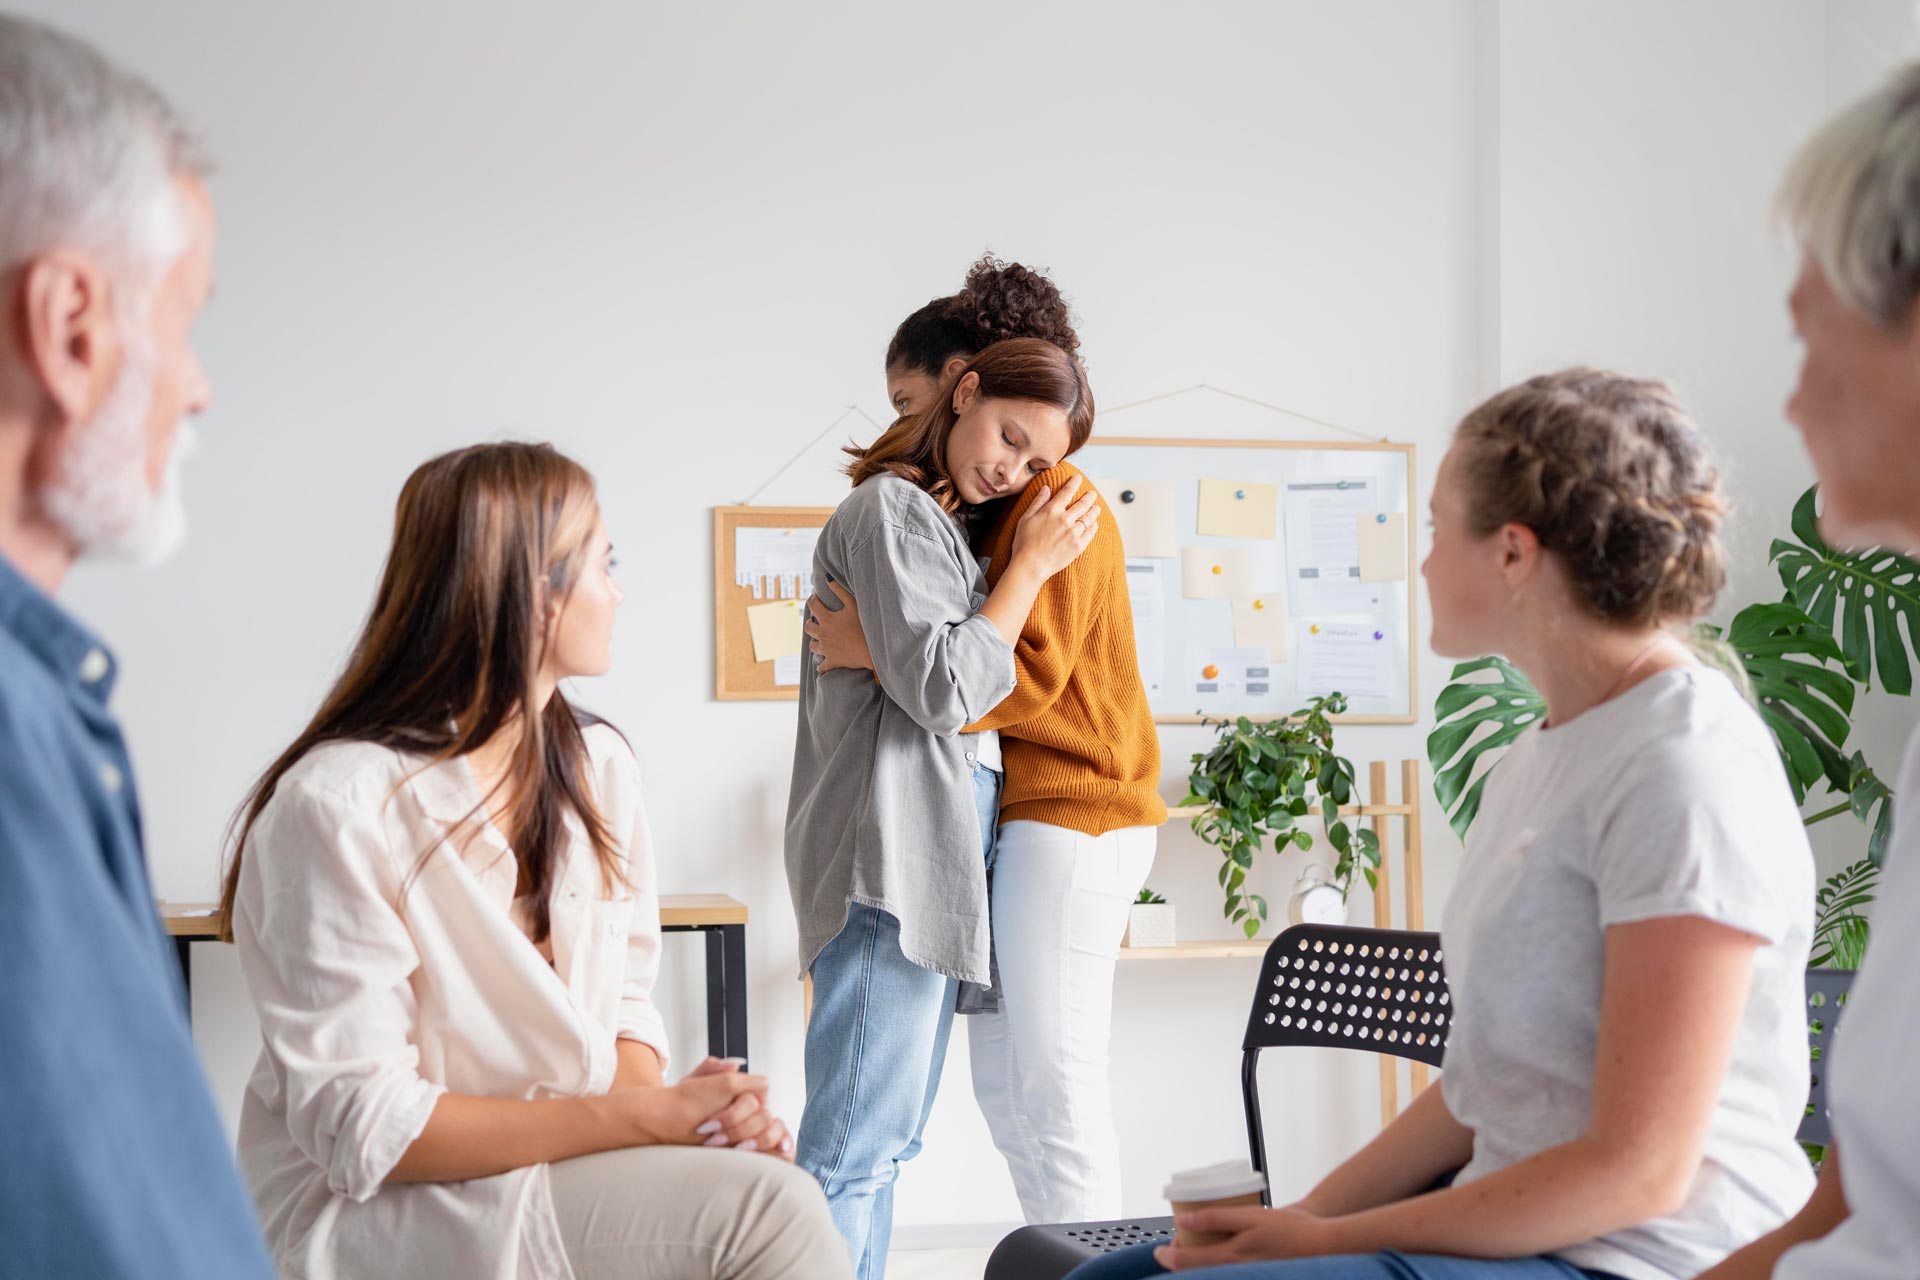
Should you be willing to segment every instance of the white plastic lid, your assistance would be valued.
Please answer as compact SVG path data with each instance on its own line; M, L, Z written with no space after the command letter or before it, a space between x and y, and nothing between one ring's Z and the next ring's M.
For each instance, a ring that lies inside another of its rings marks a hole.
M1263 1192L1268 1187L1265 1175L1252 1169L1248 1160L1238 1159L1198 1169L1174 1173L1163 1191L1169 1202L1192 1203L1216 1200Z

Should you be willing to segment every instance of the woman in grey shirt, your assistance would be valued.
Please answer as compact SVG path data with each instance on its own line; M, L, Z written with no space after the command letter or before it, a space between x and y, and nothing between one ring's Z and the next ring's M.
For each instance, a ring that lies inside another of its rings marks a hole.
M1077 360L1043 339L1016 339L994 344L968 362L926 414L902 419L865 450L851 450L854 489L822 531L815 555L816 580L844 584L860 599L875 672L802 668L799 727L786 833L786 863L799 927L802 967L815 989L806 1047L807 1094L796 1158L821 1181L862 1280L884 1275L896 1168L914 1154L937 1087L959 980L985 984L990 977L986 866L1000 786L992 735L962 732L1014 689L1013 647L1042 584L1084 550L1098 524L1097 502L1072 483L1034 505L1019 527L1008 571L990 596L961 523L970 507L1014 494L1089 438L1093 416L1092 394Z

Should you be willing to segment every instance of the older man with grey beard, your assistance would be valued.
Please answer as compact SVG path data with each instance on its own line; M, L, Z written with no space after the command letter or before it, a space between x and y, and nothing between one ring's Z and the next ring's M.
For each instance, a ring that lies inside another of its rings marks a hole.
M53 599L81 557L163 558L184 531L176 474L187 436L181 419L204 408L210 391L189 342L189 327L211 292L213 218L202 151L160 95L80 42L35 23L0 15L0 1029L0 1275L46 1277L266 1277L271 1269L193 1048L180 981L152 903L128 749L107 705L117 670L109 650Z

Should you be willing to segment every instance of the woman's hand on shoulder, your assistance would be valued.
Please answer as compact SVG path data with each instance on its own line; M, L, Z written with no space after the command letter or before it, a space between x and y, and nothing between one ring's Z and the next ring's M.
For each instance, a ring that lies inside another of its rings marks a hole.
M1022 565L1043 577L1050 577L1071 565L1090 544L1100 522L1099 495L1090 489L1079 494L1083 478L1074 474L1055 492L1043 486L1035 501L1017 520L1009 565Z
M809 601L803 630L808 637L810 651L823 659L816 669L820 675L836 669L873 670L872 656L861 624L856 598L837 582L829 581L826 587L839 599L841 607L838 611L828 608L818 595Z

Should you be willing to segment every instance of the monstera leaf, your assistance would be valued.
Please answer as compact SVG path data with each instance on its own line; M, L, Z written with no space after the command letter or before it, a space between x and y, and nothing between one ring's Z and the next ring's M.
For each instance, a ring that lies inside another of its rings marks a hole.
M1866 762L1862 753L1856 751L1850 759L1851 768L1849 794L1849 806L1856 817L1870 828L1867 859L1877 867L1882 863L1891 833L1893 813L1892 792L1877 776Z
M1790 524L1796 542L1776 538L1768 552L1795 604L1832 635L1837 617L1839 644L1850 677L1870 686L1877 665L1881 687L1903 697L1912 691L1913 644L1920 639L1920 563L1881 548L1853 554L1828 547L1817 526L1817 487L1808 490L1796 504ZM1898 620L1907 622L1903 637Z
M1504 748L1545 715L1545 700L1516 668L1499 656L1491 656L1456 666L1434 706L1438 725L1427 741L1428 758L1435 773L1434 790L1457 836L1464 841L1479 807L1487 775L1484 770L1475 778L1476 767L1488 753ZM1466 679L1488 670L1494 673L1494 679ZM1480 736L1483 726L1492 726L1493 731Z
M1808 967L1858 968L1863 958L1869 934L1869 920L1860 911L1876 897L1880 868L1873 859L1861 859L1829 878L1817 895L1812 951Z
M1825 665L1843 658L1830 633L1792 603L1755 603L1737 614L1724 637L1744 666L1763 719L1775 736L1797 803L1803 802L1809 788L1824 778L1834 790L1847 795L1853 786L1853 767L1844 752L1856 688L1846 672Z

